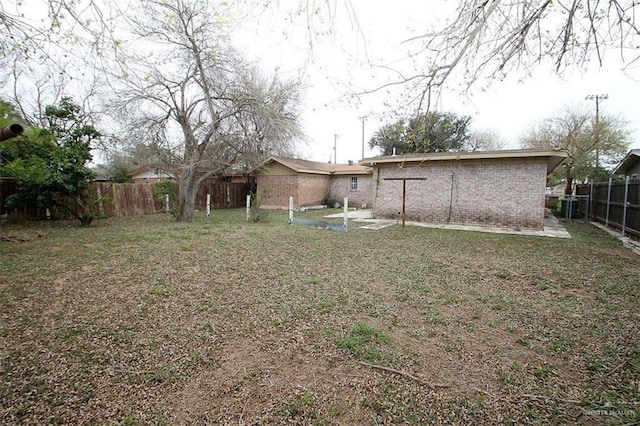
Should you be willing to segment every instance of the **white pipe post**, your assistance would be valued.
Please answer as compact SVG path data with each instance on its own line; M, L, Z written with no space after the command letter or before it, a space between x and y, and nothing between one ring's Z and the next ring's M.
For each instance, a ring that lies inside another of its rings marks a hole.
M608 187L607 201L606 212L605 226L607 226L608 228L609 216L610 208L611 194L612 178L609 178Z
M210 194L207 194L206 211L206 216L209 217L210 217L211 207L211 198Z
M346 232L348 229L348 197L345 197L343 201L344 206L344 210L343 227Z
M246 221L249 222L251 217L250 206L251 208L251 195L247 195L246 200Z
M289 199L289 223L293 223L293 212L294 200L292 196L290 196Z
M622 228L622 237L626 237L626 220L627 212L628 198L629 176L627 176L625 182L625 191L624 200Z
M165 194L165 211L168 212L169 212L170 208L169 210L169 194Z

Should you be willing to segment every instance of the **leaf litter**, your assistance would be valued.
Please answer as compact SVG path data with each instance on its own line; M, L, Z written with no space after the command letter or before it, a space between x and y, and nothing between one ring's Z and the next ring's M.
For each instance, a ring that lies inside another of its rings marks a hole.
M395 227L373 232L352 227L346 234L291 225L274 213L268 223L243 223L241 210L218 211L211 220L200 216L195 224L178 226L164 215L108 219L92 229L43 224L10 229L11 240L0 239L0 333L1 421L5 423L152 424L369 424L412 423L416 424L577 423L596 424L634 422L640 415L640 318L637 314L639 258L606 235L595 233L587 224L568 224L570 232L582 238L565 240Z

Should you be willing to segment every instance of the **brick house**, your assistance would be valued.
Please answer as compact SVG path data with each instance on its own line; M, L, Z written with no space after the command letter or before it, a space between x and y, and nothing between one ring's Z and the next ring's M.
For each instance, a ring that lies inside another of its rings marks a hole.
M211 208L233 208L244 207L246 204L246 198L250 192L253 181L247 174L237 170L229 172L213 174L204 180L200 185L195 197L195 206L199 209L205 209L207 205L207 197L208 195ZM167 181L177 182L177 178L176 174L180 171L169 166L154 164L148 164L130 171L127 175L132 178L134 184L153 184L162 181ZM206 167L200 167L199 172L204 174L213 170Z
M350 206L362 207L371 205L372 184L371 171L370 167L351 163L347 164L336 164L273 156L253 171L256 177L257 191L263 197L261 203L264 208L288 208L290 195L294 198L295 207L319 205L328 197L332 198L341 203L344 197L348 197Z
M397 218L404 209L407 220L435 223L446 223L542 229L544 219L546 180L547 175L568 157L567 152L551 150L505 150L489 152L451 152L378 157L362 160L361 165L373 167L374 192L373 197L373 218Z
M176 173L178 173L180 169L175 169L169 166L154 164L148 164L129 171L127 174L133 181L133 183L156 183L163 180L177 181ZM249 183L247 174L239 171L231 171L233 172L217 173L207 180L215 180L223 182L245 184ZM200 167L199 170L200 173L210 172L212 169L205 167Z

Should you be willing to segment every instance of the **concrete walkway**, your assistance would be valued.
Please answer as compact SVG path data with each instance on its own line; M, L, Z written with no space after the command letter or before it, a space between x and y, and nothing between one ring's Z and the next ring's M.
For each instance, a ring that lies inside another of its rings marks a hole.
M591 221L591 224L596 227L619 239L624 246L632 250L635 254L640 255L640 242L631 239L627 237L622 237L620 232L616 230L607 227L603 224L596 222Z
M542 230L523 229L482 226L447 224L438 224L407 221L404 223L408 226L414 226L430 228L459 230L506 234L536 236L571 239L571 236L564 227L551 213L546 212ZM371 210L355 210L348 212L348 217L358 223L366 223L368 224L360 227L363 229L377 230L400 224L397 220L383 219L371 219ZM325 216L331 218L338 218L343 217L343 213L336 214Z

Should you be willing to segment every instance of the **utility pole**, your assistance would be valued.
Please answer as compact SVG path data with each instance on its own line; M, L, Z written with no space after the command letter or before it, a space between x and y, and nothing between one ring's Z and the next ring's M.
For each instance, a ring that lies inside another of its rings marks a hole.
M334 134L334 164L338 163L337 162L337 134Z
M364 135L365 127L365 116L363 116L361 117L362 121L362 154L361 158L364 159L365 157L365 133Z
M596 160L596 171L599 167L599 134L600 130L599 125L599 105L602 100L608 99L608 94L599 94L594 95L590 95L586 96L585 100L594 100L596 105L595 126L595 138Z

